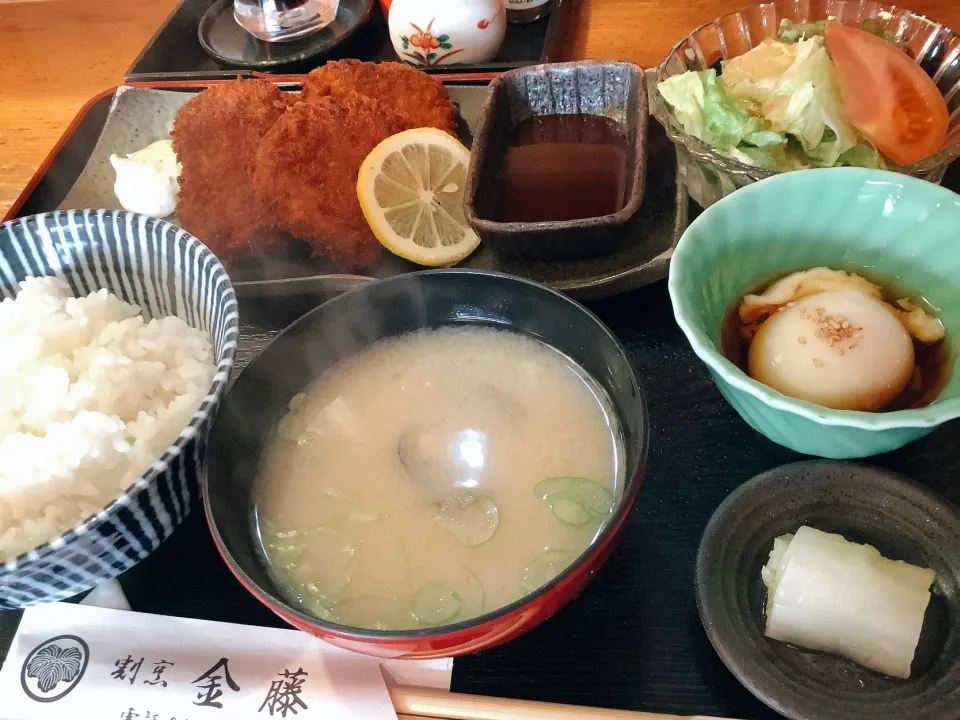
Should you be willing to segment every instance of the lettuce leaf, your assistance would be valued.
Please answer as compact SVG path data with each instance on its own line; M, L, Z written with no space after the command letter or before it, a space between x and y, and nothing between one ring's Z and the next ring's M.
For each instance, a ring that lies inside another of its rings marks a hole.
M786 43L792 43L815 36L823 36L825 32L825 27L828 21L824 20L812 22L793 22L788 19L783 18L780 23L777 39ZM863 30L889 42L895 42L894 37L886 28L882 16L877 18L869 18L862 21L858 27Z
M875 147L865 141L859 143L842 154L839 158L837 164L870 168L883 169L887 168L883 157Z
M665 101L673 108L675 116L687 133L723 151L729 151L738 146L744 140L756 146L766 146L784 141L781 134L770 132L761 118L751 116L747 110L729 96L722 81L713 69L697 72L691 71L669 78L658 85L658 90Z
M764 130L764 122L759 118L753 117L742 107L729 97L722 82L713 69L702 72L701 77L704 87L704 112L706 119L706 130L717 138L716 146L723 150L727 150L737 146L745 135L755 134Z
M706 132L706 117L704 108L705 96L704 87L701 74L695 71L687 71L681 74L673 76L659 83L657 88L662 98L673 109L674 115L686 133L707 143L713 145L715 140Z
M744 54L726 61L722 65L722 80L729 95L754 115L761 115L763 106L773 95L782 76L797 62L798 45L769 41L764 41Z
M814 36L791 44L765 42L741 56L728 61L723 67L723 78L732 96L759 107L759 113L773 131L796 138L815 166L834 166L842 154L859 143L860 137L848 120L842 106L837 78L822 37ZM776 78L771 75L788 61L789 65Z
M770 148L785 143L786 139L784 135L770 130L761 130L761 131L750 133L744 136L743 142L757 148Z
M790 43L816 36L823 36L825 31L826 20L811 22L799 22L795 23L788 19L784 18L780 23L778 37L780 41Z

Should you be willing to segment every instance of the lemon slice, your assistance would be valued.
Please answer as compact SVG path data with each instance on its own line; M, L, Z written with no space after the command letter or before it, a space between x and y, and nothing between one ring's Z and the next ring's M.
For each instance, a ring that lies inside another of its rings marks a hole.
M375 236L392 253L421 265L440 266L460 262L476 249L480 239L467 223L463 210L463 198L470 155L470 151L448 134L436 128L417 128L391 136L374 148L361 165L358 177L357 192L362 211Z

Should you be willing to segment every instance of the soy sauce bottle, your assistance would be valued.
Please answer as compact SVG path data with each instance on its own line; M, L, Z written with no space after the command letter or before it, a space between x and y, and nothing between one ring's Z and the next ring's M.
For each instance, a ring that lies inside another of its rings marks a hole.
M538 20L548 15L553 8L556 0L504 0L507 21L511 23L526 23Z

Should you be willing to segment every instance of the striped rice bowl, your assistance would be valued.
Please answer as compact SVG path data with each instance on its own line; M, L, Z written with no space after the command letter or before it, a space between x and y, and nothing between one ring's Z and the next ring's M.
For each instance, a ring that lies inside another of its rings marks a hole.
M17 607L67 598L122 573L152 552L186 518L199 494L199 478L210 427L229 380L238 336L237 302L223 265L194 237L165 221L121 211L59 211L0 224L0 399L0 607Z

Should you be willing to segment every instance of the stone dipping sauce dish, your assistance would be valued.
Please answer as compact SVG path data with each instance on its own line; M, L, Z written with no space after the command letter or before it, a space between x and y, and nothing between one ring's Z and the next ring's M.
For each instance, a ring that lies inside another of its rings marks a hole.
M537 284L511 276L469 270L436 270L407 274L362 285L323 304L287 327L240 375L228 393L218 422L212 433L204 491L205 510L216 546L228 566L250 593L289 624L341 647L374 656L397 658L433 658L457 656L501 644L545 621L577 594L604 562L624 527L638 494L645 469L649 438L646 402L631 362L619 341L595 316L571 299ZM426 329L466 325L495 327L533 337L561 351L584 369L607 392L620 424L624 451L619 492L611 518L588 548L561 574L512 604L459 623L419 629L390 631L356 628L324 621L290 606L282 598L261 559L255 528L253 496L261 449L288 407L289 399L319 378L325 371L381 341Z
M579 61L526 67L504 73L493 81L475 131L464 201L465 217L484 243L505 254L539 260L568 260L595 257L611 252L629 235L629 225L643 202L646 167L646 131L648 119L648 97L644 72L635 64L609 61ZM626 177L623 206L618 212L600 217L550 222L497 222L490 219L497 198L500 163L511 143L514 127L532 116L583 113L603 116L615 121L626 151Z
M898 173L857 168L829 168L783 173L741 189L706 209L682 235L672 259L668 283L675 316L694 351L706 365L724 396L749 425L775 442L802 453L834 459L865 457L897 449L960 415L960 369L956 352L960 331L960 241L960 196L938 185ZM836 410L788 397L754 380L723 355L720 329L728 309L759 282L817 266L860 272L923 296L937 310L952 349L950 378L938 397L926 407L889 412L864 412Z

